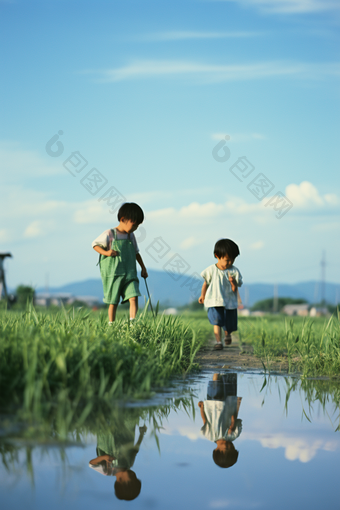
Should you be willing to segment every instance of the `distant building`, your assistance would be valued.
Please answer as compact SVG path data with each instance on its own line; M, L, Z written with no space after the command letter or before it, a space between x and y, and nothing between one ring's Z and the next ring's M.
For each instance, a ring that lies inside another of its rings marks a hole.
M52 294L48 293L39 293L35 295L35 304L39 306L51 306L49 305L61 306L61 304L68 304L72 305L75 302L82 302L86 305L90 307L94 306L99 304L99 299L94 296L74 296L70 293L56 293Z
M310 310L310 316L313 317L318 317L325 316L329 315L329 312L327 308L323 307L312 307Z
M264 317L266 314L266 312L262 311L253 311L255 312L251 312L251 316L258 317Z
M285 305L282 309L282 313L283 313L290 316L298 315L299 316L306 316L310 315L308 310L309 306L308 302L303 304L289 304Z
M166 315L176 315L178 312L176 308L168 308L164 310L163 314Z
M239 309L238 311L238 315L241 316L245 316L247 317L251 315L251 313L249 309L247 308L242 308L244 309Z

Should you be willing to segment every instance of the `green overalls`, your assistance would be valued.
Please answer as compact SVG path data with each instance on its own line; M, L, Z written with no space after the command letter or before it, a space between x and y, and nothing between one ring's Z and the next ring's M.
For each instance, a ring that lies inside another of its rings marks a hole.
M136 265L136 253L135 248L130 238L130 233L127 239L116 240L116 229L112 229L113 235L113 239L111 245L111 249L117 251L118 255L114 257L106 256L101 255L99 265L103 284L104 296L103 302L110 304L118 304L121 296L123 303L133 297L140 296Z

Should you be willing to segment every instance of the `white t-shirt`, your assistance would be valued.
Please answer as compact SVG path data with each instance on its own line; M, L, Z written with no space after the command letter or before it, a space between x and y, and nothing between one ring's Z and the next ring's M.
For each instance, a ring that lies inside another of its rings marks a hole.
M237 418L235 422L235 428L229 435L228 432L229 428L231 425L231 419L233 415L236 416L237 410L237 396L230 396L224 401L218 401L212 400L204 401L204 410L206 417L206 422L201 429L202 434L208 439L215 442L219 439L224 439L230 441L234 441L240 434L242 430L242 420Z
M227 309L237 309L238 305L237 296L237 292L233 292L228 277L229 275L233 277L239 287L243 284L242 276L238 269L233 265L229 268L225 270L221 270L217 268L216 264L214 264L205 269L201 274L208 286L204 303L205 308L222 306Z
M107 229L109 230L106 230L95 239L92 243L92 247L96 246L100 246L104 249L106 250L111 249L111 245L113 238L112 229ZM116 239L119 240L128 239L128 234L126 233L122 233L115 229L116 235ZM136 239L135 238L134 233L131 233L130 236L131 242L133 243L136 253L136 254L140 251L139 250Z

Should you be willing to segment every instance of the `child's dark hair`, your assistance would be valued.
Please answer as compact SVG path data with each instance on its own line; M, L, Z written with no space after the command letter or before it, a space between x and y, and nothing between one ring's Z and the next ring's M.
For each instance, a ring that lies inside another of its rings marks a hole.
M240 253L238 245L233 241L229 239L220 239L220 240L216 242L214 249L214 254L217 258L221 258L227 256L234 260Z
M144 221L144 215L143 211L140 206L135 203L124 203L120 208L118 212L118 221L120 221L123 217L125 220L129 220L135 223L140 224Z
M222 468L228 468L234 465L237 461L239 453L235 448L233 444L231 443L232 447L228 450L226 451L222 451L215 449L213 452L213 459L216 465L217 465Z
M115 489L115 494L118 499L130 501L136 498L140 494L141 488L141 481L137 478L135 473L131 470L126 470L129 474L129 481L125 482L120 482L116 481L114 485Z

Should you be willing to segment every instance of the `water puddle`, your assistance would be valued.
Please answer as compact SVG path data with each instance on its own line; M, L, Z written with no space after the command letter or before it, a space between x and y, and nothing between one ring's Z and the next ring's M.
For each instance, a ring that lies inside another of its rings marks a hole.
M184 508L206 509L242 509L339 508L340 437L339 428L340 385L326 381L301 381L291 378L227 372L213 382L213 373L204 373L188 380L183 386L181 396L165 393L159 395L151 402L109 409L82 420L74 430L70 427L63 442L58 441L61 425L55 417L49 425L50 433L39 442L31 430L6 429L4 416L0 440L0 491L2 508L15 509L24 505L26 509L92 509L101 506L112 508L153 508L177 510Z

